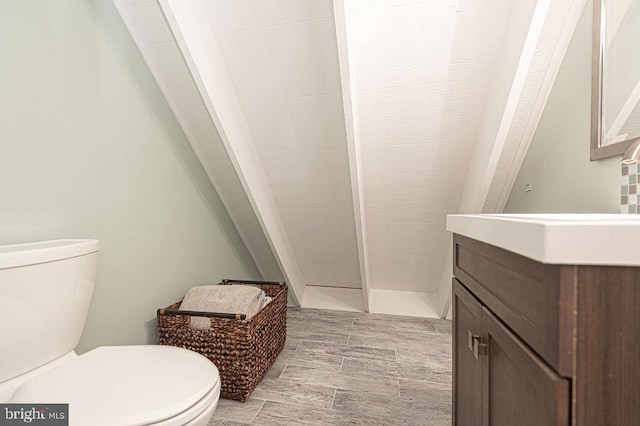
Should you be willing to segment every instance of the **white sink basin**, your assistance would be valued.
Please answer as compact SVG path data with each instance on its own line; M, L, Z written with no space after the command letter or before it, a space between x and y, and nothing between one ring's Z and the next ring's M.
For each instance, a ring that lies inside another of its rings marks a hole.
M447 230L451 232L488 243L544 263L558 264L606 265L640 266L640 215L602 214L498 214L494 215L447 215Z

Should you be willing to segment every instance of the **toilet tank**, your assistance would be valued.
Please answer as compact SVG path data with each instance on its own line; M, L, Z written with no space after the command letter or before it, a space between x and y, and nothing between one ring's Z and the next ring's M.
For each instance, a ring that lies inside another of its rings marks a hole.
M68 239L4 246L0 246L0 383L43 365L73 350L77 345L83 330L95 282L99 242L95 240L72 240Z

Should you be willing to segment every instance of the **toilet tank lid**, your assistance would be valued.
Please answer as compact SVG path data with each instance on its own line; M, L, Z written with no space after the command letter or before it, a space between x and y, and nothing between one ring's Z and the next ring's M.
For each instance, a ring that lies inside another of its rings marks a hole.
M99 251L99 241L92 239L61 239L56 240L9 245L0 245L0 269L12 268L61 260L84 255Z

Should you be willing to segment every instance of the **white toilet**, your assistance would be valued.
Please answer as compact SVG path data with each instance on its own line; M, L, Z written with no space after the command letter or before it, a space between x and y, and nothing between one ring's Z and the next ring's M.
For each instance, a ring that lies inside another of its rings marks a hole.
M95 240L58 240L7 246L0 246L0 380L0 403L69 403L69 424L75 426L117 426L121 425L206 426L217 405L220 392L220 379L216 366L199 354L180 348L153 345L100 347L79 356L74 351L83 330L95 281L99 243ZM118 315L118 305L113 305L111 315Z

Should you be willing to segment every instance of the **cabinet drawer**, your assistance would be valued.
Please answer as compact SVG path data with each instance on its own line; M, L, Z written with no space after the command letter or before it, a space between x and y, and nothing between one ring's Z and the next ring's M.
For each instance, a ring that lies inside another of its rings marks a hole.
M531 348L563 376L570 377L572 373L573 293L573 281L575 274L575 267L543 264L505 250L459 235L454 235L454 275Z

